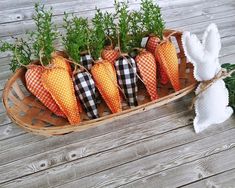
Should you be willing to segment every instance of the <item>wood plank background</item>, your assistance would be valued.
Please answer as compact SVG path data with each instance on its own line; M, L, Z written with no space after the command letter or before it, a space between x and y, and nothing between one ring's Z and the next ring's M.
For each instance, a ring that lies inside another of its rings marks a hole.
M44 188L51 187L71 188L96 187L145 187L149 188L170 187L186 187L231 188L235 187L235 116L220 125L215 125L202 133L194 134L192 123L194 113L188 110L192 96L187 96L178 101L159 108L154 109L139 115L135 115L79 133L74 133L58 137L52 137L48 138L27 133L13 124L7 116L1 101L0 104L0 187ZM235 0L158 0L157 2L162 8L162 13L167 27L183 31L187 30L196 33L200 38L208 24L213 22L217 24L220 31L222 43L222 49L220 53L220 63L235 63ZM35 28L32 19L34 2L39 2L35 0L0 0L0 39L4 41L12 41L11 36L24 36L25 31L30 31ZM78 15L91 18L94 14L95 6L104 10L113 11L113 0L92 0L88 1L80 0L49 0L43 1L47 7L54 6L54 21L61 27L64 11ZM10 53L0 53L0 93L1 97L6 80L12 74L9 70L9 63ZM131 9L138 9L140 0L129 0Z

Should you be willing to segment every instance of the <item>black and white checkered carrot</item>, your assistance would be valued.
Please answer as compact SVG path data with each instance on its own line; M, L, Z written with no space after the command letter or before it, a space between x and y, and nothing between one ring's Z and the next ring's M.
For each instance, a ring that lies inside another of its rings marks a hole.
M91 56L92 55L86 54L82 54L80 58L80 64L88 70L90 71L91 67L93 66L94 62Z
M74 86L78 96L89 118L94 119L99 117L98 113L97 104L97 92L94 81L91 76L88 72L77 72L73 77Z
M126 97L127 102L130 107L133 107L138 106L137 97L137 93L138 89L137 84L137 69L136 64L133 58L132 58L127 55L128 56L121 56L115 63L115 67L118 79L118 82L120 86Z

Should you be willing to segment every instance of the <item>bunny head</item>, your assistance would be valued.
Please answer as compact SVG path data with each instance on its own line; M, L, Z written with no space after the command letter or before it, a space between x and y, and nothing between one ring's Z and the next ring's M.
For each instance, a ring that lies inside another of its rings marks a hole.
M182 41L184 49L185 54L190 62L192 62L194 66L194 75L197 81L204 81L212 79L216 74L220 71L221 67L219 63L219 52L221 48L221 44L220 37L217 26L216 25L212 23L207 28L203 35L202 44L195 34L190 34L190 32L184 32L182 37Z

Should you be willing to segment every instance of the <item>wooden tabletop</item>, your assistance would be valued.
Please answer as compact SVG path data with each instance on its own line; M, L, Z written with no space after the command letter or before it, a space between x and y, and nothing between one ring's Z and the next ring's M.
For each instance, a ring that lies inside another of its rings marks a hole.
M10 121L5 112L2 102L0 104L0 187L32 188L37 187L41 188L54 187L68 188L113 187L130 187L161 188L171 187L204 188L231 188L235 186L235 114L223 124L212 126L200 134L195 134L192 123L194 116L194 112L188 109L193 96L186 96L180 100L158 108L91 129L78 133L74 133L56 137L48 137L34 135L26 132ZM217 24L220 31L222 42L222 49L220 53L220 63L235 63L235 0L157 0L162 7L162 11L167 27L183 31L188 30L201 36L208 24L213 22ZM0 1L0 39L11 41L11 35L20 36L27 30L33 29L32 19L33 5L36 0L31 1L27 0ZM91 17L94 13L95 6L111 11L113 0L98 1L70 0L48 0L46 5L54 5L55 21L61 24L64 11L74 12L78 15ZM0 56L0 91L1 97L6 80L12 74L8 64L10 54L3 52ZM135 9L140 1L129 0L132 4L131 8Z

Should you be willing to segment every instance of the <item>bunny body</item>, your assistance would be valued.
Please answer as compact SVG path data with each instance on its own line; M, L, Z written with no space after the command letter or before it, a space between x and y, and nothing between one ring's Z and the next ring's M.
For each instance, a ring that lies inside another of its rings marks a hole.
M222 69L219 63L219 52L221 48L220 36L216 24L210 24L204 33L202 43L197 39L196 35L192 35L188 32L184 32L182 37L182 41L185 53L188 59L193 63L194 67L194 76L197 81L207 81L213 79L217 73ZM194 120L194 128L196 133L203 131L205 129L211 125L221 123L228 119L232 115L233 111L231 107L228 106L229 101L228 96L228 91L223 80L221 79L214 83L208 88L199 95L195 102L195 108L196 116ZM201 85L200 83L196 90L197 95L201 90Z

